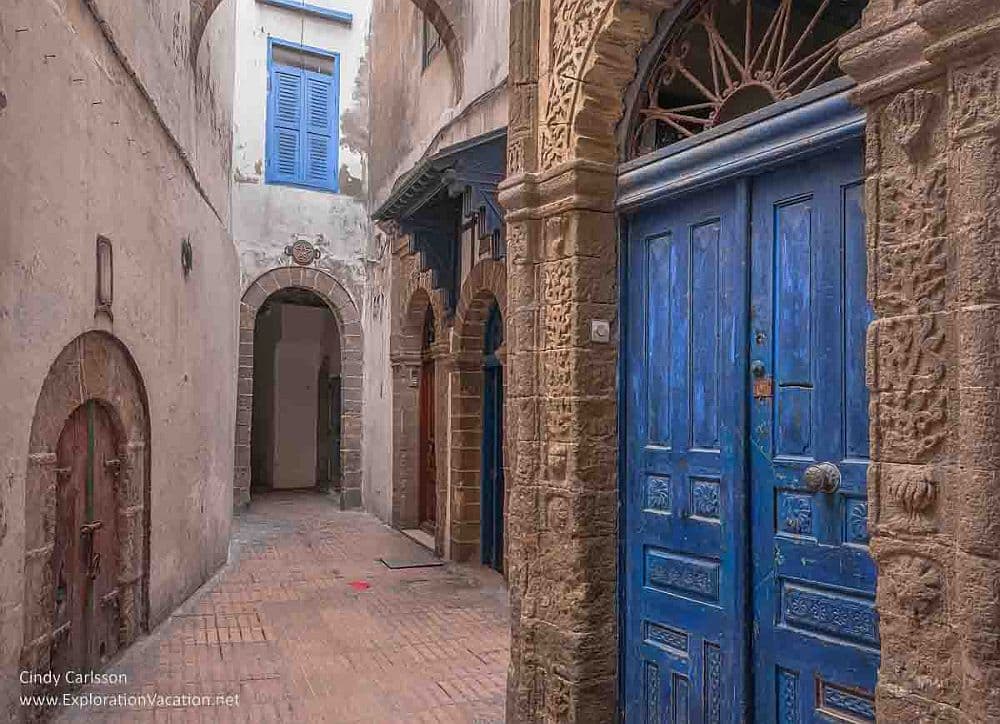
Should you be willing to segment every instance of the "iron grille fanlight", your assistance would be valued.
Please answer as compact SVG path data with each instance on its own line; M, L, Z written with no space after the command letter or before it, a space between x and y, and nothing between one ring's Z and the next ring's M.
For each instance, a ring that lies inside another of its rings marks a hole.
M672 32L641 87L628 144L628 157L634 158L709 129L783 99L795 96L841 74L837 63L839 38L859 21L863 3L847 0L705 0Z

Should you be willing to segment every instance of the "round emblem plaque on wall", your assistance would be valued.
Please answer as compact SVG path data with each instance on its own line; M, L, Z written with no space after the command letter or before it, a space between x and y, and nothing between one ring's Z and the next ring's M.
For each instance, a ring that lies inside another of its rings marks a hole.
M291 256L294 262L299 265L305 266L310 264L319 258L319 251L309 242L305 240L297 240L291 245L286 247L285 253Z

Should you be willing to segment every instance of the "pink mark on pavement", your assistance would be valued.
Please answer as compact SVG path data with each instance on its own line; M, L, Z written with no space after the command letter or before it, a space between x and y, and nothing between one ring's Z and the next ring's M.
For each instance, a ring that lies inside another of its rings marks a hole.
M354 590L358 591L362 591L366 590L370 588L370 584L365 581L352 581L348 583Z

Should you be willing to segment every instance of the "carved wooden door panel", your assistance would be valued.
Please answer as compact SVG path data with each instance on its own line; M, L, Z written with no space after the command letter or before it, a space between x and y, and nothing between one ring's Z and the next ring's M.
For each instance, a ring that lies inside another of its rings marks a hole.
M55 628L52 647L52 666L54 671L79 670L98 667L117 651L119 638L118 580L119 570L118 509L118 481L120 465L112 421L104 407L92 400L74 410L62 431L57 450L58 470L55 542L53 557Z
M89 403L93 411L93 477L92 504L85 525L94 529L90 537L93 554L90 574L91 578L93 608L88 620L89 632L89 665L97 668L118 651L120 622L119 611L119 593L120 557L118 487L123 462L119 458L112 421L105 407L95 403Z
M57 489L56 522L53 563L55 614L51 661L53 671L79 670L85 665L88 647L84 619L89 591L85 545L80 530L85 521L85 502L89 461L88 448L88 422L86 405L75 410L66 423L59 439L57 453Z
M874 721L873 695L879 654L878 625L874 602L875 568L867 547L868 398L864 370L865 333L871 317L866 296L866 250L864 229L862 152L859 144L758 177L753 186L750 358L754 392L750 394L754 583L754 668L758 720L783 722Z
M421 526L433 533L436 519L436 480L435 421L434 363L430 361L422 364L419 392L419 511Z

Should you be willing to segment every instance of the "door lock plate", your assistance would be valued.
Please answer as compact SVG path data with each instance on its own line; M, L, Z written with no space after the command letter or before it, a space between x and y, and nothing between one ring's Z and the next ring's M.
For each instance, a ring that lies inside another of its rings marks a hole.
M773 397L773 378L764 376L765 377L756 377L753 381L753 397L758 400L765 399L769 399Z

